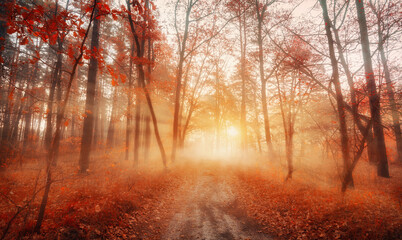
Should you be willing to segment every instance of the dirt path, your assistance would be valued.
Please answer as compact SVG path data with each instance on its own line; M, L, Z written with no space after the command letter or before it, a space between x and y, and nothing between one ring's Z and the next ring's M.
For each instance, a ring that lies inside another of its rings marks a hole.
M205 172L194 180L183 186L182 193L177 199L177 205L173 208L174 212L166 230L162 235L162 239L273 239L259 232L258 228L241 210L237 208L236 198L229 184L224 177Z

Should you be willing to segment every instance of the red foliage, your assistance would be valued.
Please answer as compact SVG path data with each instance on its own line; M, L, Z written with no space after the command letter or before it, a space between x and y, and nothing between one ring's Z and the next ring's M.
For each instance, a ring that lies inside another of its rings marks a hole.
M100 238L115 239L136 238L140 236L146 238L159 239L159 233L158 226L162 224L155 221L155 209L159 208L166 194L176 188L180 178L177 172L165 173L148 169L130 169L124 164L119 164L109 161L107 156L103 156L103 167L94 168L89 176L73 177L67 178L53 184L45 217L40 235L35 236L36 239L71 239L84 238L96 239ZM3 196L10 197L14 202L23 204L31 195L34 186L36 175L35 171L19 171L13 174L9 173L2 177L1 181L0 190ZM39 205L39 198L31 204L32 212L28 212L28 221L24 222L23 216L19 216L15 221L8 235L10 237L30 235L35 224L35 218ZM0 204L1 214L0 228L4 229L4 225L15 213L15 209L3 200ZM64 171L75 171L63 162L59 163L64 167L54 175L61 176ZM18 182L18 185L12 186L11 182Z

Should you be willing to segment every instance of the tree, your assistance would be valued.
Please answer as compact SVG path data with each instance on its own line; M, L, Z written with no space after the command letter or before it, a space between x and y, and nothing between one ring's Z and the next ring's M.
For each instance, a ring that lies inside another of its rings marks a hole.
M89 161L92 144L93 136L94 123L95 101L94 103L95 97L96 83L98 67L98 61L96 56L98 53L99 46L100 24L100 17L98 16L99 12L95 6L95 18L93 21L93 25L90 50L92 51L92 55L90 59L89 65L87 87L86 99L85 110L85 115L82 139L81 143L80 160L79 158L80 173L86 173L89 167ZM94 0L96 6L102 2L97 2L97 0Z
M362 136L366 130L362 121L359 115L359 106L358 95L353 78L353 74L347 62L346 53L347 46L343 46L339 34L339 30L342 25L345 25L345 21L349 6L349 1L344 3L338 12L336 13L332 24L330 25L335 37L334 42L336 45L340 63L344 70L347 80L349 86L351 107L351 113L355 124L359 130ZM368 158L370 163L376 163L375 156L375 145L373 137L372 131L370 128L367 137L367 146ZM336 25L338 21L337 17L342 17L340 22L337 27ZM342 11L344 11L343 17L342 12Z
M246 53L247 47L247 29L246 16L245 9L247 9L246 3L243 1L238 1L238 8L236 13L238 16L240 43L240 66L241 86L241 99L240 116L241 138L241 147L244 152L247 148L247 130L246 109L246 101L247 97L246 82L247 81L246 74L246 57L247 51Z
M397 152L398 160L402 162L402 135L400 123L400 115L398 111L398 107L393 87L393 82L391 78L390 70L388 64L388 60L385 52L384 47L391 36L401 31L399 27L394 30L395 27L400 19L392 17L398 12L400 5L387 1L381 4L380 1L377 1L377 8L371 0L370 3L370 7L374 13L377 19L377 25L378 47L383 67L384 76L386 81L386 89L388 97L391 110L392 121L393 125L392 127L394 132L397 148Z
M269 153L272 154L274 153L273 149L271 136L270 129L268 112L267 101L267 89L266 91L267 80L274 72L274 68L269 75L270 76L265 77L264 59L263 52L263 33L262 35L263 30L264 18L268 7L273 4L276 0L269 0L271 1L266 0L263 4L259 0L255 0L255 9L258 23L257 28L257 35L258 51L259 67L259 71L261 83L261 95L262 107L264 119L265 135Z
M301 77L308 79L300 73L299 69L301 65L305 65L312 61L312 55L306 44L294 36L293 41L289 41L292 43L287 48L289 53L297 59L281 56L284 54L278 54L277 59L279 68L275 68L275 76L279 99L279 102L285 138L286 156L288 167L288 173L286 179L291 179L294 169L293 165L294 145L293 140L295 132L295 125L297 118L302 106L308 103L312 89L314 88L315 84L305 84Z
M179 124L181 116L180 116L180 102L182 91L182 83L184 63L187 58L202 46L218 35L226 26L230 21L236 17L236 16L224 21L221 26L217 26L215 21L213 19L216 15L222 2L220 1L214 2L214 4L209 4L212 2L204 2L197 0L191 0L184 4L182 0L177 0L175 6L175 18L174 23L178 47L178 53L179 57L177 71L174 105L173 126L173 135L171 159L173 163L176 158L176 153L178 145L180 127ZM192 30L196 32L200 30L198 27L200 22L210 20L214 21L211 28L211 29L206 30L210 32L204 36L195 44L191 45L191 48L188 47L188 43L190 31ZM184 18L184 26L182 30L179 25L178 14L178 10L183 6L185 15ZM196 23L196 27L192 27L192 23Z
M133 86L132 72L133 66L134 50L134 43L131 43L129 67L128 93L127 100L128 98L127 107L127 114L126 133L126 147L125 151L126 155L125 154L125 159L128 160L129 156L130 137L132 128L131 123L132 117L131 113L131 109Z
M47 158L46 171L46 183L44 193L41 202L36 224L34 228L35 232L39 233L40 231L44 216L45 210L48 200L50 189L52 182L52 170L53 162L57 159L57 155L59 148L60 142L62 121L64 117L66 106L69 99L71 87L73 82L78 65L81 61L84 54L84 46L90 30L92 23L94 19L96 6L97 1L95 0L91 9L90 7L91 13L90 18L88 26L86 30L84 30L84 35L80 45L78 58L73 56L74 60L72 71L71 71L65 96L61 106L61 110L58 112L55 132L51 147L48 152Z
M338 115L341 138L341 145L342 153L344 168L344 178L346 178L347 172L350 167L351 163L350 159L349 140L347 129L346 118L346 114L344 105L344 101L342 92L339 77L339 72L337 59L335 53L334 42L331 30L331 26L332 22L330 21L328 13L326 0L320 0L320 4L323 11L323 16L325 24L325 29L328 42L329 51L332 69L332 81L334 85L336 94L337 110Z
M134 43L135 41L137 58L136 65L138 72L138 85L144 92L149 110L150 112L153 124L155 135L161 155L163 164L166 169L167 165L167 160L165 151L159 132L158 124L153 106L149 92L145 82L145 73L143 68L144 64L143 62L146 36L145 33L146 33L145 29L147 26L144 20L141 25L137 27L141 29L138 29L135 27L133 17L132 18L131 5L137 10L141 9L142 13L145 8L145 12L149 11L148 4L148 0L147 0L144 6L140 2L136 1L132 3L126 0L128 20L130 25L130 29L133 36ZM146 18L146 14L142 17ZM141 34L142 32L142 38Z
M388 162L383 129L380 111L380 97L377 92L373 69L368 36L367 24L365 14L365 10L363 2L360 0L355 0L356 9L358 18L362 51L364 64L366 81L370 107L371 116L373 123L373 130L376 143L377 147L377 172L378 176L389 178Z
M9 16L9 14L13 11L11 11L14 4L13 5L13 0L6 0L1 2L0 5L0 63L4 64L3 54L2 54L5 48L6 39L7 35L8 26L7 24Z

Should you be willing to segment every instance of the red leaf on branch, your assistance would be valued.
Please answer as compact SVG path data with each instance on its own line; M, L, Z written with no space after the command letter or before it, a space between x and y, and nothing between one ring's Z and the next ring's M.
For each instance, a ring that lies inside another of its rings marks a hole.
M122 83L125 83L126 81L126 75L122 74L120 74L120 76Z
M16 32L17 30L11 27L10 26L7 30L8 35L9 34L12 34Z
M67 55L72 59L74 59L74 51L71 45L68 47L68 50Z
M20 45L24 45L28 44L28 40L26 36L20 43Z
M58 34L57 36L57 33L56 33L52 35L50 35L49 40L51 45L57 44L56 43Z

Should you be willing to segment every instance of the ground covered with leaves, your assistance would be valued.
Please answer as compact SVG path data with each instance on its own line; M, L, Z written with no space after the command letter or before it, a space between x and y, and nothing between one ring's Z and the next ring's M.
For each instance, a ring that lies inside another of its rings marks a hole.
M52 185L40 234L34 234L33 232L44 186L44 173L40 169L41 164L33 163L22 168L10 169L2 173L0 186L1 194L0 210L1 214L0 227L5 239L115 239L158 239L160 235L163 217L167 214L165 205L174 200L172 194L181 182L182 175L175 171L164 171L160 168L139 167L135 168L131 162L118 163L103 157L97 165L86 175L79 175L76 166L75 158L65 157L53 173L55 181Z
M1 238L12 239L191 239L195 236L216 239L271 239L400 239L402 232L401 188L402 178L402 167L394 164L390 166L392 179L377 178L374 167L362 162L358 167L354 175L355 189L350 189L343 195L340 191L340 184L336 178L331 181L324 181L305 171L297 170L292 180L284 181L284 168L266 161L231 163L232 162L194 160L170 165L169 170L163 170L159 162L144 164L135 168L131 161L115 160L120 153L111 151L94 157L91 171L86 175L78 174L76 157L67 154L61 158L53 174L55 180L52 185L40 235L33 232L45 182L43 164L35 159L22 166L12 166L1 174L0 190L0 217Z
M355 189L350 189L342 196L339 183L334 185L322 183L318 180L306 181L306 175L296 172L293 179L285 182L277 168L273 167L236 169L233 180L240 205L247 211L248 215L256 220L262 227L262 231L269 233L279 239L402 239L402 212L401 208L402 180L402 167L394 164L390 167L392 179L377 178L373 172L374 167L362 162L356 172L354 177Z

